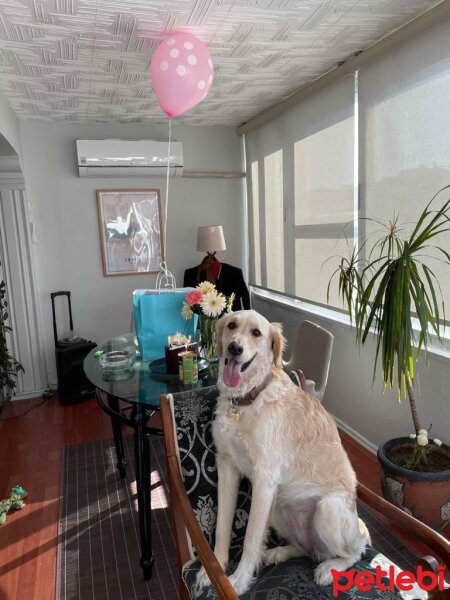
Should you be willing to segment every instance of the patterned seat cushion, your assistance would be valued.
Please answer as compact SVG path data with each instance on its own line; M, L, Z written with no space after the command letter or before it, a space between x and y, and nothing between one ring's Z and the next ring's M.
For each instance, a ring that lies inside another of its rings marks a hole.
M173 394L176 432L185 487L195 514L210 545L214 548L217 505L217 473L214 444L212 437L212 422L218 394L217 386ZM256 581L248 592L240 597L244 600L288 600L292 599L325 600L335 598L331 585L323 587L316 585L313 580L313 571L315 564L308 558L294 558L282 563L266 567L261 570ZM231 538L229 572L233 572L240 559L251 502L251 483L245 478L241 481ZM389 591L383 592L375 587L369 591L360 591L355 587L339 592L338 599L343 600L361 600L369 598L391 600L412 600L418 598L427 598L417 586L410 592ZM183 576L192 597L198 600L208 600L218 598L213 589L209 587L198 590L195 585L196 574L201 565L197 559L185 565ZM364 555L354 567L356 571L369 571L374 573L377 563L384 568L394 564L373 548L367 547ZM268 546L279 545L282 541L272 532L269 538Z

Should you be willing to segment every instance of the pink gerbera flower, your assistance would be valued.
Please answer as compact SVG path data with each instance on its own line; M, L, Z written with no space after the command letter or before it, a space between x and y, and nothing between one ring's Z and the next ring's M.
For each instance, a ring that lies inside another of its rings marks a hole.
M185 298L186 302L190 305L199 304L201 301L203 297L203 293L201 290L195 289L187 293Z

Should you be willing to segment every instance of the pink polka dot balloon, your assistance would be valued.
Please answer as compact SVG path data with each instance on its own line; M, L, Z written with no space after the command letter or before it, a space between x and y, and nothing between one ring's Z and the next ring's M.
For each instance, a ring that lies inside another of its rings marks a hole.
M164 111L170 118L182 114L202 101L207 94L213 81L214 71L212 60L208 48L195 36L189 33L177 33L171 35L158 46L153 55L151 65L151 78L158 101Z

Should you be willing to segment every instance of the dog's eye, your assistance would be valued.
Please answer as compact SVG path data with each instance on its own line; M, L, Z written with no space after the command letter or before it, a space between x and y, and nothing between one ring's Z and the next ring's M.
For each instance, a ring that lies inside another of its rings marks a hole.
M235 322L231 322L228 324L228 328L232 330L236 328L236 324Z
M261 334L260 330L256 329L254 329L253 328L252 333L255 337L259 337Z

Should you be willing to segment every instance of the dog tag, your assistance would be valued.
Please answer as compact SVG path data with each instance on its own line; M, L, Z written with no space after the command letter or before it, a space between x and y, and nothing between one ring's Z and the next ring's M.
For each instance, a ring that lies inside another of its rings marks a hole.
M238 422L240 419L240 414L238 410L234 407L230 407L227 412L227 416L236 419Z

